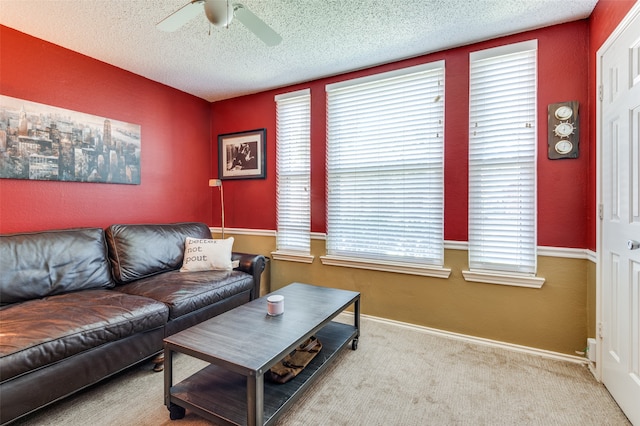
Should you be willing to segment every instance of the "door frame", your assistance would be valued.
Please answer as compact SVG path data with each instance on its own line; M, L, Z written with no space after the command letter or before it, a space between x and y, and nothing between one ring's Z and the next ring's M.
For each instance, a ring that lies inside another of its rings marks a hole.
M602 57L604 53L618 38L629 26L632 21L640 14L640 1L637 1L597 51L596 56L596 127L595 131L596 139L596 204L595 208L596 228L596 326L596 366L594 372L596 379L601 382L602 380L602 365L603 353L601 331L602 333L602 315L603 317L602 294L603 289L602 280L602 222L601 215L603 203L602 172L602 157L603 121L602 107L603 101L601 100L602 92Z

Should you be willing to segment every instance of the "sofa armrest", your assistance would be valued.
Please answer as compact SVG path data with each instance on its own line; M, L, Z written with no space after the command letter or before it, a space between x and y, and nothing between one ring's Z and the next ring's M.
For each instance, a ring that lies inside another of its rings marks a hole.
M261 255L232 252L232 261L239 261L239 265L236 269L248 273L253 277L254 287L251 296L251 300L253 300L260 297L260 291L261 275L266 266L266 260L265 256Z

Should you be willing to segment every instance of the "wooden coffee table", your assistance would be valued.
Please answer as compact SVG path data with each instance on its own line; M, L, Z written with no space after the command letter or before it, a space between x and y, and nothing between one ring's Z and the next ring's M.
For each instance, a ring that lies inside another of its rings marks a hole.
M183 418L186 408L216 423L232 425L271 425L284 411L321 373L335 357L339 350L350 344L356 350L360 331L360 293L298 283L294 283L272 293L284 296L284 314L272 317L267 315L267 295L164 339L165 345L165 404L169 410L171 419ZM324 344L322 350L300 374L288 383L276 384L265 381L264 375L269 369L313 334ZM211 364L177 384L173 384L172 366L174 353L183 353ZM350 305L354 305L354 325L331 321Z

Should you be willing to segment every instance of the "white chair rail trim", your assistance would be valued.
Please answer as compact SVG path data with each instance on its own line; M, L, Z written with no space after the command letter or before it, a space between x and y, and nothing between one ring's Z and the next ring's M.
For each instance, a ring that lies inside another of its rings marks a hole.
M538 256L556 257L565 258L582 259L589 260L595 264L597 261L597 253L591 250L585 249L557 247L538 246L537 251ZM225 227L225 233L228 234L276 237L278 232L274 230L262 230L242 228L229 228ZM444 245L445 249L452 250L468 250L468 243L465 241L457 241L445 240ZM326 240L326 234L318 232L311 232L311 240ZM221 233L221 227L210 227L210 230L215 233Z

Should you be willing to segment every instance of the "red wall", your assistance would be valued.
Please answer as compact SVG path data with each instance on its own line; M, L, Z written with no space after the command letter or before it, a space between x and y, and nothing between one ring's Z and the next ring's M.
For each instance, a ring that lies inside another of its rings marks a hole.
M468 87L468 58L471 51L532 39L538 39L539 64L538 85L539 156L538 163L538 239L540 245L583 248L587 247L586 234L589 166L592 155L588 142L590 131L587 118L591 115L588 94L588 21L583 20L467 46L365 70L272 91L212 103L212 134L219 134L265 127L267 131L267 180L225 181L226 226L266 229L276 229L275 186L275 94L311 87L312 105L311 120L312 134L312 232L325 232L325 168L326 112L324 88L326 84L370 74L442 59L446 60L445 124L445 240L467 241L467 177ZM581 126L581 154L577 160L547 160L547 131L546 120L548 103L575 100L580 102Z
M539 89L538 232L540 245L595 249L595 92L595 53L635 2L631 0L600 0L590 19L529 32L291 87L209 104L202 100L109 65L0 25L0 94L142 125L142 184L126 185L30 181L0 179L0 233L82 226L106 226L112 223L130 223L196 220L219 226L220 217L217 195L207 185L207 180L218 175L215 135L265 127L267 131L267 178L262 180L225 181L226 226L240 228L275 229L275 94L307 87L312 90L312 231L325 232L325 107L324 86L331 82L441 59L446 61L445 239L463 241L467 240L467 165L468 55L470 51L536 38L539 42ZM581 111L581 152L579 160L551 160L546 159L546 104L566 100L579 100Z
M141 185L129 185L0 179L0 233L84 226L107 226L113 223L166 222L196 220L210 223L212 206L208 183L212 170L209 158L210 146L210 103L203 100L6 27L0 25L0 94L141 125Z

